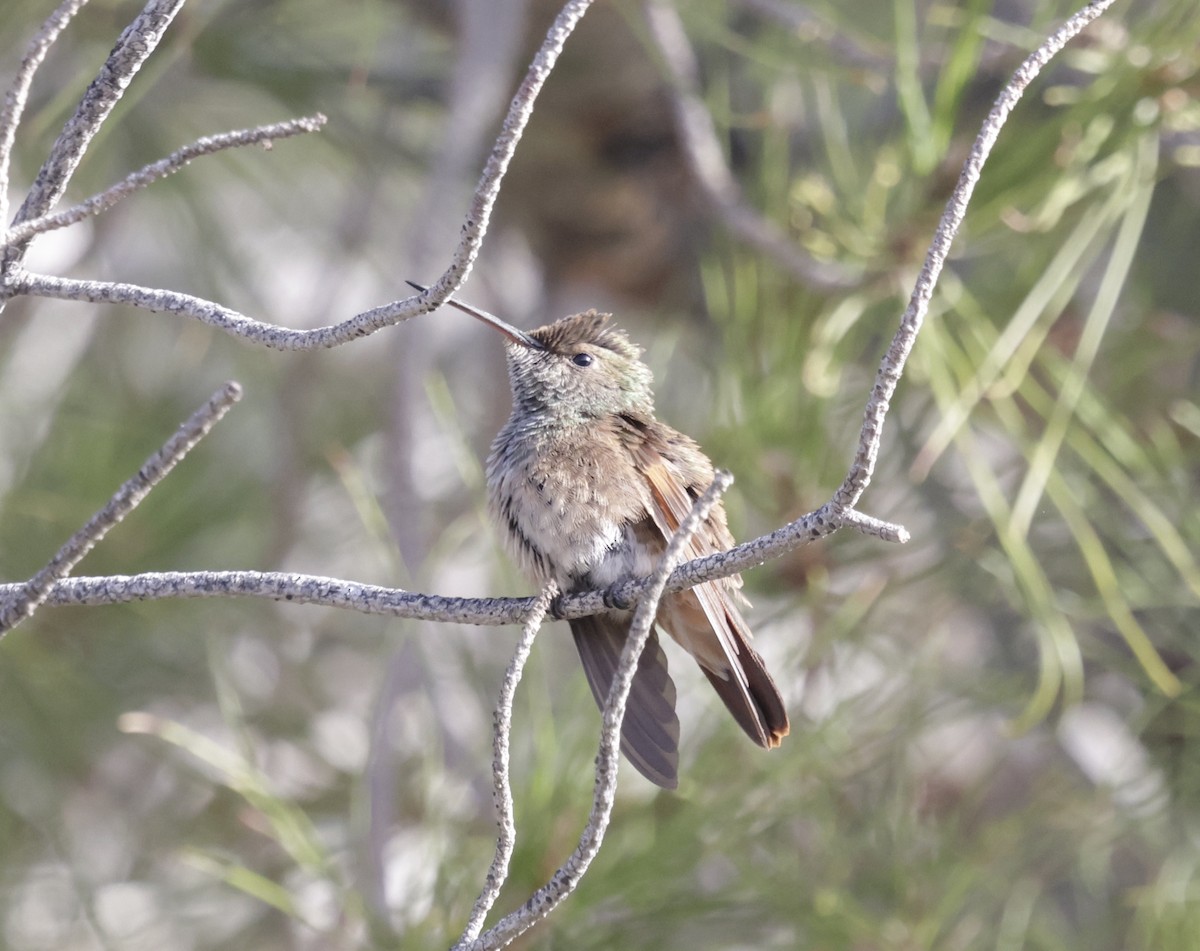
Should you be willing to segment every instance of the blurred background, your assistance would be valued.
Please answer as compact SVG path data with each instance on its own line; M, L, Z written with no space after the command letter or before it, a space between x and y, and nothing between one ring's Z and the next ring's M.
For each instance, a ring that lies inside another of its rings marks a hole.
M748 743L694 667L673 655L684 732L680 792L661 794L627 767L607 844L575 896L520 944L526 948L1169 949L1200 947L1200 514L1200 272L1200 14L1192 3L1124 2L1064 52L1013 114L986 169L888 420L879 469L862 509L911 529L903 548L844 532L745 575L757 645L790 700L793 735L770 755ZM590 305L616 312L655 370L659 413L738 477L726 504L736 536L749 540L822 504L845 475L874 372L979 122L1012 70L1074 7L1070 2L695 0L677 9L698 66L693 78L740 196L701 187L675 123L675 81L640 4L601 0L570 39L515 159L465 298L527 328ZM491 710L517 630L410 623L272 603L209 600L44 611L0 642L0 946L32 949L444 948L459 934L492 855ZM0 318L0 578L27 579L224 379L240 380L246 397L160 488L79 567L87 575L216 568L293 570L461 596L531 593L496 545L484 513L483 458L509 407L499 339L449 309L328 352L280 355L169 315L45 300L14 300ZM323 133L203 159L99 218L36 241L28 264L45 273L172 287L293 328L335 323L442 273L504 108L557 9L543 1L208 0L187 6L91 148L67 196L75 202L201 135L324 111ZM588 809L599 719L562 624L541 635L517 699L513 766L519 843L499 912L517 908L574 846ZM15 207L58 131L138 5L92 0L48 55L18 137L12 186ZM11 77L52 0L5 0L0 75ZM744 239L746 218L783 240L770 250Z

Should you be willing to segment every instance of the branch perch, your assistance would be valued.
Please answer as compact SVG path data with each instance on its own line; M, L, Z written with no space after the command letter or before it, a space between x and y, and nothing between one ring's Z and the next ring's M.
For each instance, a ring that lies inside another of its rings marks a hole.
M418 593L339 579L294 573L250 571L206 571L198 572L160 572L126 576L64 578L51 589L45 602L49 606L92 606L174 598L248 597L345 609L365 613L424 620L485 625L518 624L534 607L535 598L462 598ZM903 543L910 537L904 528L853 512L836 515L826 506L769 534L739 545L727 552L710 555L687 562L671 572L666 591L673 592L741 572L828 535L844 525L885 540ZM586 616L607 609L606 598L633 603L643 598L649 585L645 579L629 579L607 590L562 595L556 603L564 619ZM11 596L20 585L0 585L0 597Z

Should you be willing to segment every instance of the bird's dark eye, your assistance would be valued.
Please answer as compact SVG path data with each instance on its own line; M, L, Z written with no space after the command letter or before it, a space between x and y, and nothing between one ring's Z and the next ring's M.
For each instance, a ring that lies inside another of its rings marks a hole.
M582 367L589 367L593 362L593 356L589 353L585 352L576 353L572 358L572 362L577 366Z

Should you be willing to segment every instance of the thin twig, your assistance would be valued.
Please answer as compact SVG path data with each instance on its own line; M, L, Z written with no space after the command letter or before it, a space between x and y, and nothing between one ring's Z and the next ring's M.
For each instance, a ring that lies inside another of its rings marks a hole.
M156 48L167 28L183 4L184 0L150 0L142 11L124 30L99 73L89 86L74 114L61 131L15 218L14 224L42 216L52 208L61 197L91 141L118 102L134 76ZM24 246L17 244L6 251L3 263L5 271L22 257Z
M1000 94L983 124L944 211L897 331L881 363L865 412L856 455L846 478L832 498L837 511L852 510L869 484L878 455L885 416L928 309L934 289L985 163L1011 111L1023 96L1025 90L1042 69L1064 45L1111 6L1113 0L1094 0L1070 18L1021 64Z
M506 671L494 716L493 759L493 794L499 830L493 859L485 880L485 884L473 907L470 918L456 947L466 946L478 938L486 918L508 876L509 863L515 846L516 835L509 766L513 699L532 646L551 602L558 592L557 584L551 580L543 589L526 618L521 638Z
M0 114L0 224L7 220L9 207L8 202L9 176L15 136L25 109L33 79L48 51L62 31L88 0L65 0L43 24L28 45L17 73L5 96L3 110Z
M733 480L729 472L717 471L712 484L696 502L672 538L667 550L648 581L648 588L635 613L605 705L591 812L576 848L545 885L538 889L520 909L508 915L472 943L456 946L456 951L484 951L504 947L547 915L573 892L600 849L615 800L618 776L620 732L636 666L648 640L670 574L692 536Z
M768 256L808 287L826 291L843 289L861 284L862 275L838 263L818 261L794 242L774 223L748 204L726 162L711 116L698 91L699 67L676 8L660 0L646 0L644 12L650 34L669 73L673 88L673 102L676 132L692 175L706 200L732 233L745 243Z
M220 389L182 425L172 437L142 465L137 474L123 484L106 505L63 545L50 562L25 584L4 586L9 591L0 609L0 637L33 614L55 585L117 524L143 500L146 496L211 429L241 396L241 388L236 382L228 382Z
M854 510L849 510L842 513L843 524L847 528L851 528L863 534L885 541L898 544L906 544L910 539L910 534L903 526L881 520Z
M317 114L312 116L204 137L133 173L104 191L61 212L27 220L13 227L4 237L3 247L25 242L33 236L68 226L108 210L130 194L180 170L196 158L232 148L261 143L269 147L272 141L319 130L327 121L325 115Z
M569 0L555 19L513 99L475 190L470 207L462 227L462 239L443 275L420 295L423 313L439 306L459 288L468 276L481 247L502 182L533 111L535 101L560 56L566 41L594 0ZM385 313L397 304L388 304L367 314Z

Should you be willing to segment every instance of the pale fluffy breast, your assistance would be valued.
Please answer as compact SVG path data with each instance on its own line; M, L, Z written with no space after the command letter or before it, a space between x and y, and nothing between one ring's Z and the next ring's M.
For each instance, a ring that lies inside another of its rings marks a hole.
M488 466L489 508L508 549L525 572L539 582L552 577L566 589L607 585L631 573L649 573L654 557L634 539L633 525L647 517L648 492L623 447L592 438L585 447L567 440L539 444L535 453L518 434L502 430L493 447Z

